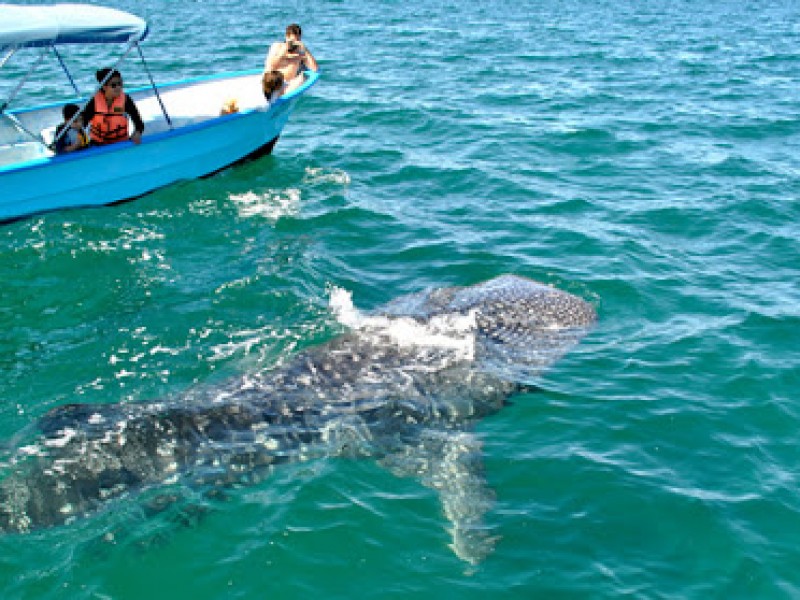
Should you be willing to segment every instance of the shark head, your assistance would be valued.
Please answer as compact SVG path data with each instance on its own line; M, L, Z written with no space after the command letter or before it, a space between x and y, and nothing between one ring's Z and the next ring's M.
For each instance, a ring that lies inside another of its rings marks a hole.
M382 314L393 316L405 315L429 322L445 316L468 315L472 316L472 334L474 338L473 358L477 368L509 381L526 383L559 358L580 340L596 322L597 316L593 306L577 296L527 278L514 275L504 275L472 286L443 288L401 298L384 307Z

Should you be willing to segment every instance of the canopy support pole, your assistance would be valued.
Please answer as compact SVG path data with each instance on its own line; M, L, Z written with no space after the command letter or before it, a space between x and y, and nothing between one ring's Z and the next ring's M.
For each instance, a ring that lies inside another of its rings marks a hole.
M5 56L3 58L1 62L0 60L0 68L4 67L5 65L8 61L15 53L17 48L15 47L10 49L9 49Z
M168 125L170 129L173 129L173 125L160 96L159 92L155 84L154 80L145 60L142 50L137 42L136 46L140 56L143 65L148 76L156 97L164 115Z
M5 112L5 110L13 99L15 98L24 84L33 72L39 65L42 61L47 51L47 47L45 47L40 54L39 57L31 67L28 72L20 81L14 89L8 99L0 105L0 114Z
M80 96L80 91L77 86L73 79L73 78L56 47L57 46L52 46L53 51L66 75L76 94Z
M102 90L102 88L113 75L113 71L119 66L131 51L136 44L136 42L130 42L128 46L123 53L119 58L113 65L106 76L99 84L98 91Z
M12 114L3 112L0 115L6 118L18 129L29 136L35 141L40 144L44 144L42 138L36 134L32 132L20 123L16 116Z

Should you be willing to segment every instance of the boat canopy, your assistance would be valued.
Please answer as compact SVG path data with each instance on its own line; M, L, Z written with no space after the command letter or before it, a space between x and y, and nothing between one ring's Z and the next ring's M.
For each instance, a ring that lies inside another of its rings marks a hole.
M0 51L12 51L18 48L70 44L105 43L134 43L146 38L148 27L146 21L127 12L93 5L64 3L52 5L24 5L0 4Z

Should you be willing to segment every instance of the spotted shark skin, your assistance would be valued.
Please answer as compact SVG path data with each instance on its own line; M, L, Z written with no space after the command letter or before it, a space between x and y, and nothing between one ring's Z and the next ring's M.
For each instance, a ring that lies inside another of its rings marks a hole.
M38 421L36 439L15 454L0 485L0 531L21 534L40 528L58 526L93 513L117 497L180 479L193 486L211 489L265 478L278 463L335 456L370 457L400 477L414 477L438 493L457 557L476 564L491 551L495 540L483 521L492 506L493 495L484 478L479 439L470 430L476 421L501 409L505 400L580 341L597 320L593 306L576 296L522 277L506 275L468 287L438 289L396 299L371 315L362 325L328 342L298 354L279 367L233 379L214 389L189 393L169 401L140 404L72 404L54 408ZM392 334L392 325L452 330L454 320L460 323L456 344L400 341Z

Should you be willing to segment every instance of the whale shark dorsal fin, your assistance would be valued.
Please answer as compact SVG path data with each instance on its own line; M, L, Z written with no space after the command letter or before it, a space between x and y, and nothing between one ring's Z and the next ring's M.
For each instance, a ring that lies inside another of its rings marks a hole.
M476 435L466 431L423 430L418 438L395 448L378 462L398 477L413 477L419 479L423 485L436 491L444 514L448 521L448 529L452 537L450 547L459 558L474 565L484 559L492 550L499 537L485 524L484 517L494 505L495 496L485 478L481 449L482 445Z

